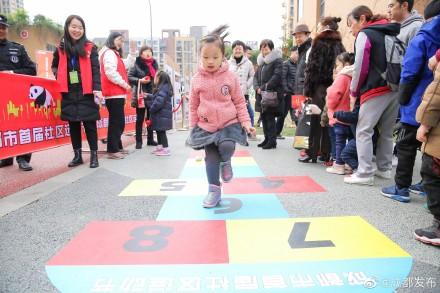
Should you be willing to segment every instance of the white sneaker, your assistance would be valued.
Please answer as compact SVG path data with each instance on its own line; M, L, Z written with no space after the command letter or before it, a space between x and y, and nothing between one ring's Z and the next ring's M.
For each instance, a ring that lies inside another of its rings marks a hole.
M345 165L339 165L335 163L331 166L333 167L326 168L326 172L333 174L344 175L345 175Z
M344 183L351 184L366 185L370 185L370 186L374 185L374 176L368 177L362 178L364 177L360 177L355 173L350 176L344 178Z
M383 179L387 179L387 180L392 178L391 170L386 170L384 171L378 170L375 171L375 176Z

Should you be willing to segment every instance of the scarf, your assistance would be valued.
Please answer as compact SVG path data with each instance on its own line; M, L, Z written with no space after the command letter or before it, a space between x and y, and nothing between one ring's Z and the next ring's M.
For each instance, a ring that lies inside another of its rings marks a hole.
M243 60L243 56L242 56L238 58L234 57L235 60L237 65L241 63L240 62Z
M154 78L156 74L156 70L153 65L154 59L152 58L148 59L143 59L143 60L149 69L150 74L152 78Z

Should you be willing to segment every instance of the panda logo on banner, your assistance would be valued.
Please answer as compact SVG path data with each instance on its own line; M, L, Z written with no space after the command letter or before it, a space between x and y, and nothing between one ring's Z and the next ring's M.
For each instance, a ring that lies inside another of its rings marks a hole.
M34 101L34 107L37 108L50 108L51 106L55 106L55 103L50 92L42 86L38 86L31 84L29 90L29 99Z

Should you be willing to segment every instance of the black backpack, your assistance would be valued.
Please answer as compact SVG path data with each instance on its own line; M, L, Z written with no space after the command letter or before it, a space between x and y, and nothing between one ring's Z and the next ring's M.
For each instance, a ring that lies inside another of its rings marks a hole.
M392 91L398 91L399 87L402 66L404 57L406 50L406 45L399 39L395 36L385 35L384 38L386 57L386 68L385 72L380 72L380 70L375 66L376 71L380 74L381 77L385 80Z

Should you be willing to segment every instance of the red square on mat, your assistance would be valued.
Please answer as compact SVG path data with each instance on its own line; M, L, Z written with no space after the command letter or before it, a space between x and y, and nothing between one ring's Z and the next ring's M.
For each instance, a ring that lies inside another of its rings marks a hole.
M223 190L225 194L245 194L290 193L322 192L327 191L311 178L307 176L273 176L271 177L264 177L242 178L235 178L229 183L223 185Z
M179 264L223 264L229 262L225 221L181 221L177 222L135 221L128 222L91 222L71 241L56 255L49 261L47 265L136 265Z

